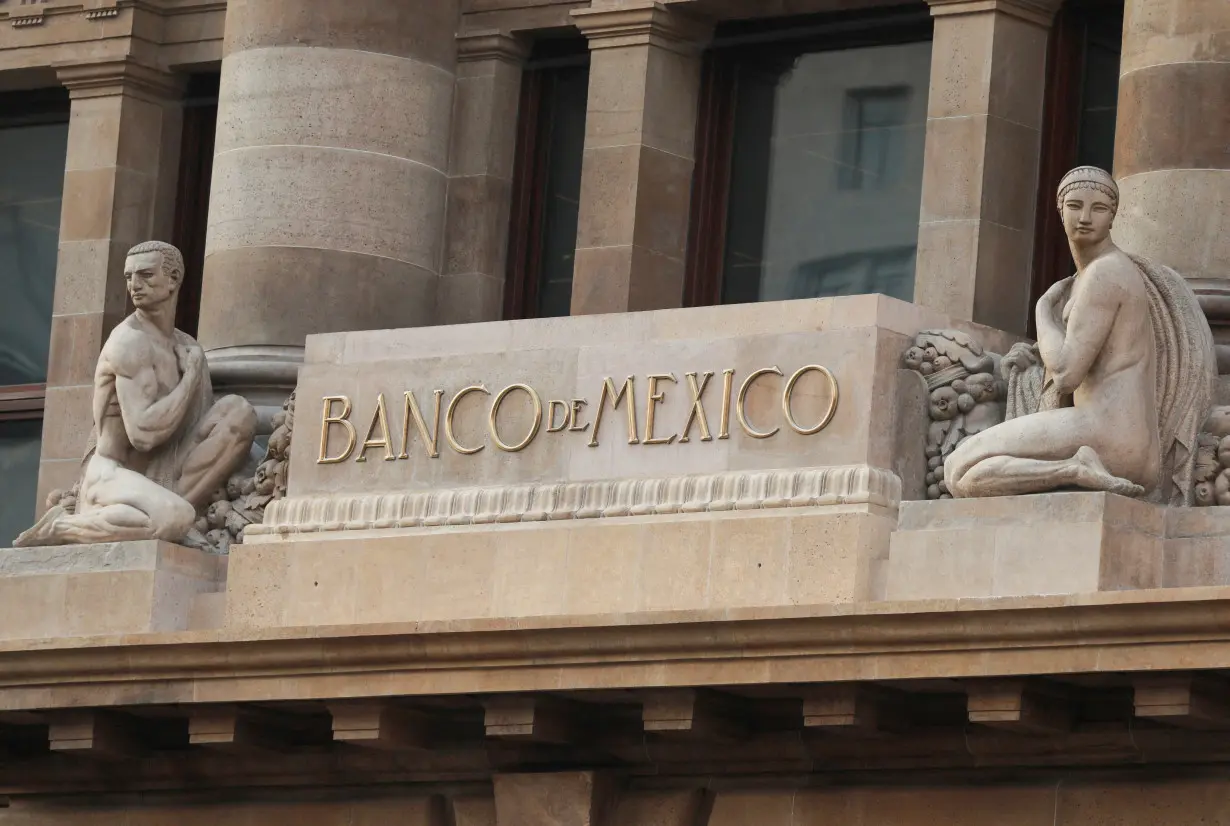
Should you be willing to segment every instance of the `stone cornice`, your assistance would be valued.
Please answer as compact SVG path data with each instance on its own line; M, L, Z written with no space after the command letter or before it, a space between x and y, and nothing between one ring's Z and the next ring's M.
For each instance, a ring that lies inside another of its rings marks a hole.
M457 36L458 62L474 62L490 60L498 60L520 65L530 54L529 44L523 39L507 32L496 30L481 30L462 33Z
M1230 667L1230 587L1101 593L1082 597L1037 597L719 610L672 613L413 623L391 625L206 632L0 643L0 711L129 705L371 697L603 688L684 687L922 679L1144 672Z
M61 64L53 66L60 81L68 90L72 99L104 97L126 94L158 102L179 97L183 90L183 81L175 75L160 69L150 67L129 58L82 64Z
M685 53L693 53L702 49L712 36L712 24L669 8L659 2L641 7L604 9L598 8L572 10L571 15L574 23L588 38L591 50L650 45Z
M1062 0L928 0L932 17L997 12L1018 18L1049 29Z

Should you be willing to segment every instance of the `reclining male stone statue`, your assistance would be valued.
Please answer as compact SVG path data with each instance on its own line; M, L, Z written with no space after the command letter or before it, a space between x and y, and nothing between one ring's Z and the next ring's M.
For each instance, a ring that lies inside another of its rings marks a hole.
M968 497L1024 494L1072 487L1147 497L1160 504L1192 505L1198 431L1209 412L1216 375L1213 339L1194 294L1179 273L1118 249L1109 235L1118 206L1118 186L1107 172L1093 167L1080 167L1069 172L1060 183L1057 202L1078 273L1054 285L1036 304L1037 345L1015 345L999 366L1008 383L1007 420L961 442L943 462L944 483L953 496Z
M125 280L136 310L116 327L102 349L95 374L93 405L94 430L73 512L54 505L37 524L17 538L15 546L79 544L155 538L173 542L183 541L193 526L198 510L209 505L211 495L247 461L258 421L253 407L239 396L226 396L215 403L203 350L193 338L174 328L175 307L185 267L180 251L167 243L147 242L130 250L125 265Z

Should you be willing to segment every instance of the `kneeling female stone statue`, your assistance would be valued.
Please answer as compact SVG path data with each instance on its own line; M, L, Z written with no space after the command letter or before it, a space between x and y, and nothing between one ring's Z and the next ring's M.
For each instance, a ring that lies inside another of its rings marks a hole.
M1118 187L1108 172L1090 166L1069 171L1059 185L1057 202L1078 273L1054 285L1036 304L1037 345L1017 345L1000 361L1001 372L1008 383L1007 420L961 442L943 462L944 483L953 496L970 497L1024 494L1074 487L1149 498L1162 504L1191 505L1198 430L1209 412L1216 375L1212 336L1194 294L1179 273L1119 249L1109 236L1118 205Z

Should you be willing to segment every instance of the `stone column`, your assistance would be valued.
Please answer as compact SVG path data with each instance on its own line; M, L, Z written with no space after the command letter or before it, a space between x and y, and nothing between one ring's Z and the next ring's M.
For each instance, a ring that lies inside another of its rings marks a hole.
M481 31L458 36L458 74L452 125L445 255L437 296L437 324L448 324L501 319L507 257L512 186L523 63L528 55L528 45L510 34L496 31Z
M174 76L129 58L101 63L57 66L58 79L70 90L71 106L51 337L38 499L40 514L48 491L71 486L76 481L92 425L93 374L102 343L128 310L122 266L128 249L144 240L169 238L173 218L182 118L182 86Z
M216 388L246 393L267 416L293 386L306 335L314 333L419 326L433 323L443 248L449 140L455 78L458 0L231 0L227 7L218 128L205 261L199 338L208 353Z
M1027 326L1049 30L1057 3L1052 0L930 0L934 32L914 302L941 310L958 319L972 320L1011 332L1024 333Z
M571 314L611 313L682 306L702 50L711 28L657 2L643 7L573 11L573 20L590 40L591 67Z
M1224 0L1126 0L1114 169L1120 188L1121 204L1115 225L1115 239L1123 248L1175 268L1192 283L1213 326L1222 373L1230 372L1230 4Z

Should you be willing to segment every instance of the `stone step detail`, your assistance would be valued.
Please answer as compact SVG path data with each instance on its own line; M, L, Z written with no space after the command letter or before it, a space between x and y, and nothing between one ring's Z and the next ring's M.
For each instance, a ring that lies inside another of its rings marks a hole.
M895 509L901 500L901 480L894 472L858 464L853 466L728 473L663 478L540 484L370 495L294 497L270 503L263 524L248 525L247 536L586 519L632 516L866 504Z

